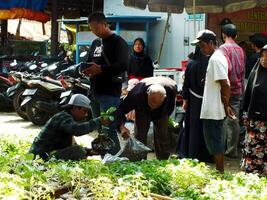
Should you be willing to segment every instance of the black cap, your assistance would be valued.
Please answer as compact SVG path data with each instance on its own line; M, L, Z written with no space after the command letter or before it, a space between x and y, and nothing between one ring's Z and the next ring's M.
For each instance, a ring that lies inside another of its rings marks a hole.
M227 24L232 24L232 21L228 18L224 18L220 23L220 24L218 25L223 26Z
M267 36L262 33L256 33L254 34L249 37L249 41L254 44L257 48L263 48L264 45L267 44Z
M222 29L222 33L223 33L228 36L234 38L235 38L237 34L237 30L235 25L233 24L227 24L223 26Z

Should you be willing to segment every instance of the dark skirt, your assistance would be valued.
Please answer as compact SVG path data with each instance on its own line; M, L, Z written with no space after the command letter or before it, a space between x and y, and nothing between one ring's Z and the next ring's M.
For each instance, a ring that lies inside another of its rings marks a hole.
M213 162L213 160L212 156L208 152L204 138L203 130L202 121L200 118L200 113L201 109L202 99L196 97L192 95L190 95L189 103L188 106L186 114L184 126L184 131L180 132L178 146L178 154L182 157L196 159L203 162Z

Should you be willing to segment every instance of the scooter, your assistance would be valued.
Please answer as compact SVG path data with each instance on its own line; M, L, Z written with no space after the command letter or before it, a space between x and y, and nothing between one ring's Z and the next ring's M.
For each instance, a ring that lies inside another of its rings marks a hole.
M38 80L32 80L28 82L28 84L29 88L24 91L22 95L24 98L20 106L25 108L28 119L34 124L37 125L41 125L45 124L48 119L56 113L60 111L60 109L58 105L58 101L61 94L66 89L61 85L60 81L51 79L47 77L42 77Z
M5 98L7 101L11 101L14 109L20 117L24 119L24 120L28 120L28 119L25 108L21 107L20 105L23 99L22 94L27 87L28 89L28 82L31 80L35 79L39 79L39 75L33 75L26 72L13 72L9 75L16 81L16 84L8 88L5 94Z

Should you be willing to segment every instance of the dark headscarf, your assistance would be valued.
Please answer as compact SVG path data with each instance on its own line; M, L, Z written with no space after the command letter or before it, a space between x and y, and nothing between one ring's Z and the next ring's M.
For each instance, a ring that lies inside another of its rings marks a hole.
M142 44L143 48L143 50L142 51L138 53L133 50L133 54L138 57L144 57L145 55L144 51L145 47L145 43L143 39L141 38L137 38L135 39L133 44L134 44L138 41Z

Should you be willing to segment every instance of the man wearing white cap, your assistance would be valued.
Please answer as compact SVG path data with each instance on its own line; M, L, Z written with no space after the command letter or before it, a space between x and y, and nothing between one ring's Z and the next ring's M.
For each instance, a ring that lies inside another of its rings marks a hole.
M195 41L192 42L198 42L201 52L205 55L211 55L208 65L207 70L205 81L204 91L202 104L200 118L203 119L203 129L205 142L209 152L214 158L216 169L220 172L224 172L224 141L223 126L223 122L226 116L234 117L233 113L229 105L230 89L230 84L228 78L228 62L226 58L221 51L217 50L216 43L216 35L212 31L208 30L203 30L198 33Z
M90 100L84 95L80 94L76 94L71 97L69 103L65 107L66 110L60 112L54 115L44 126L39 134L34 140L29 152L39 156L46 160L53 154L57 159L72 160L79 160L87 157L88 153L85 147L73 144L73 136L79 136L87 134L92 131L97 129L103 124L107 125L109 122L104 120L100 117L87 121L85 121L91 108L90 105Z

